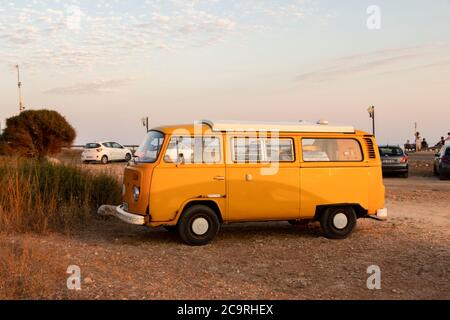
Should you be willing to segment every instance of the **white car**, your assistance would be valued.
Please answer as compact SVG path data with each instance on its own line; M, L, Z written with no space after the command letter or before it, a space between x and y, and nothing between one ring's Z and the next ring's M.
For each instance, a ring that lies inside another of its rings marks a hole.
M102 164L106 164L112 161L130 161L132 158L132 152L128 149L118 143L114 142L100 142L96 143L89 143L85 146L83 151L81 155L81 159L83 163L96 162L101 162Z

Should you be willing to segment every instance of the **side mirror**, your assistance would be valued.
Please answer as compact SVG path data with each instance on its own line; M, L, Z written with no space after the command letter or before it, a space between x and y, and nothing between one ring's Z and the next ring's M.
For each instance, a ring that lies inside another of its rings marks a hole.
M183 153L181 153L178 155L177 164L176 162L177 167L178 167L185 164L185 158Z

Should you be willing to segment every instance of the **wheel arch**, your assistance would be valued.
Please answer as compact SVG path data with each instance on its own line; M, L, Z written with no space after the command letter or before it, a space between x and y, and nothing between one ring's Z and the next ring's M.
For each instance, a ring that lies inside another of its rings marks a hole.
M179 210L176 217L176 219L177 223L183 213L184 212L188 209L194 206L199 205L207 206L215 212L221 224L224 221L222 215L219 205L217 202L211 199L193 199L186 202L185 202Z
M315 221L319 221L321 216L325 211L326 209L336 207L351 207L355 211L357 218L362 218L368 215L368 210L364 208L359 204L355 203L339 203L337 204L330 204L317 206L314 218Z

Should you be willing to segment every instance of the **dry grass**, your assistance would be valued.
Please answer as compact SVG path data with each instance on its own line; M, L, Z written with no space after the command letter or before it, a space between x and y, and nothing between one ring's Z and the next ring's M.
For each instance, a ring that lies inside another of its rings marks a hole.
M0 300L5 300L38 299L43 297L54 298L64 298L56 296L62 292L56 289L55 285L62 283L65 277L63 265L58 266L48 255L37 251L26 241L18 242L0 243Z
M120 202L120 186L116 179L104 173L95 173L83 171L81 167L72 165L61 165L38 161L5 157L0 159L0 232L34 232L43 233L49 231L66 231L85 222L101 204L116 204Z

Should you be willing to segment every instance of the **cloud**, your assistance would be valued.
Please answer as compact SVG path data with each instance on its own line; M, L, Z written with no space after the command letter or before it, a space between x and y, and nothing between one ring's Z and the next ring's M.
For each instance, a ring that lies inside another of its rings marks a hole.
M120 1L101 0L91 1L88 6L85 1L35 0L25 0L18 2L0 1L0 60L12 64L20 63L30 71L45 68L55 71L67 68L86 69L101 65L117 65L140 59L147 59L157 52L168 49L175 54L185 49L209 47L228 40L246 41L246 35L256 32L264 32L275 25L283 26L286 22L326 15L314 0L287 0L281 4L276 1L249 0L245 1L213 0L169 0L165 1L155 0L134 1L132 7Z
M431 45L427 45L412 47L382 50L346 56L333 60L327 67L318 69L313 71L305 72L297 76L295 80L299 82L309 81L314 82L321 82L333 80L350 75L372 71L377 71L377 74L385 74L391 72L384 69L396 67L398 72L404 69L399 69L398 66L406 62L410 65L415 65L406 69L410 70L438 66L445 62L428 63L424 65L422 61L425 59L429 62L433 57L438 47L442 52L449 49L447 44L439 44Z
M113 80L100 80L92 82L88 82L75 84L70 86L53 88L45 91L43 92L47 94L66 95L93 95L113 93L119 88L123 87L129 84L134 80L132 79L115 79Z
M138 55L148 57L154 52L168 47L173 51L188 48L195 48L207 45L213 45L233 32L238 24L229 14L214 10L214 6L199 7L198 3L172 0L167 2L153 1L142 1L135 4L132 9L139 9L140 14L132 14L123 10L123 3L97 0L94 6L76 6L62 1L34 0L15 5L2 2L0 4L0 60L6 60L8 64L20 63L28 68L37 69L42 67L58 69L71 67L80 68L90 68L96 65L121 64L134 60Z

